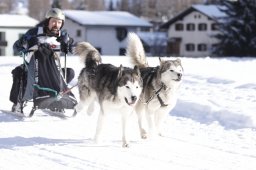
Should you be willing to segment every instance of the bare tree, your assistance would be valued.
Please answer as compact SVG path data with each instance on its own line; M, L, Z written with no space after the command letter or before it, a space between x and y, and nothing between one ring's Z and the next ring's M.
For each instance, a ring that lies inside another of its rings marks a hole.
M103 0L89 0L87 1L88 5L88 10L94 11L105 10L105 1Z
M71 4L73 8L73 9L80 10L86 10L88 8L87 5L87 0L73 0L71 3Z
M187 8L193 4L206 2L204 1L206 0L144 0L143 8L143 16L150 18L154 20L155 19L159 20L159 19L163 20L167 20L171 18Z
M146 0L145 2L144 0L143 7L143 16L147 17L148 18L152 18L152 19L156 17L157 12L156 10L157 0Z
M50 6L62 9L71 9L72 7L69 1L67 0L53 0L52 3L52 5Z
M46 13L51 7L51 5L50 0L46 0L42 1L43 0L29 0L29 16L30 16L40 21L44 19Z
M132 10L130 12L137 16L142 16L143 15L143 11L145 11L145 7L143 5L143 0L134 0L130 1L132 2L132 8L129 8Z
M178 2L167 0L157 0L157 4L156 7L157 11L157 15L159 19L165 22L166 21L172 17L173 17L176 12L177 8L176 10L175 4Z
M62 9L73 9L73 8L70 2L68 1L70 0L61 0Z
M14 9L15 5L14 7L14 4L18 5L15 3L15 0L0 0L0 13L3 13L1 14L6 13L11 13L9 12L13 10L11 9Z
M119 10L124 11L130 11L130 5L129 0L120 0L120 3L119 1L118 6Z
M73 9L82 10L96 11L100 10L104 10L106 9L105 6L105 1L103 0L73 0L71 3L71 4L73 8Z

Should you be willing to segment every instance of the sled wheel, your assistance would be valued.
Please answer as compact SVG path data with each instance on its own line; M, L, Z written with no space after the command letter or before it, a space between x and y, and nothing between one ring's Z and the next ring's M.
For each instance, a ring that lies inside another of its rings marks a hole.
M33 116L36 109L37 108L33 107L29 115L29 117L32 117Z

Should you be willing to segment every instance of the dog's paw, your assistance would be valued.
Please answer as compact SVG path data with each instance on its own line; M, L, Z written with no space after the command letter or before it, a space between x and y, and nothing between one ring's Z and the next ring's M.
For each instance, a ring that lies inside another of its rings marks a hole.
M87 115L91 116L95 110L94 107L94 103L90 104L87 110Z
M148 138L147 134L142 134L144 135L141 135L142 140L143 139L147 139Z
M100 142L99 137L95 136L93 139L93 141L95 144L99 144Z
M81 104L77 104L74 108L75 112L77 113L81 112L82 109Z
M147 139L148 137L147 133L143 128L141 131L141 138L143 139Z
M122 147L125 148L129 148L130 147L128 143L123 143Z
M166 136L162 133L164 132L158 132L158 136L162 137Z

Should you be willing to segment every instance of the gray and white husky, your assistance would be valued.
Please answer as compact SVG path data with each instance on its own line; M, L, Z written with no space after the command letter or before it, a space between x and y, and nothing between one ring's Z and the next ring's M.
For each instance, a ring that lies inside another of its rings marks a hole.
M172 59L174 60L166 59L164 60L159 58L160 62L159 66L153 67L149 67L146 58L143 46L139 37L134 33L129 33L127 50L127 54L131 59L132 63L139 66L141 74L143 81L143 90L141 95L140 100L137 104L136 109L139 119L140 132L142 138L147 138L147 133L142 126L142 119L144 118L144 114L146 115L149 129L150 135L155 135L157 134L161 136L161 124L163 123L164 119L173 108L176 104L178 93L179 88L181 83L183 73L183 69L180 59Z
M98 51L90 44L86 42L79 42L75 48L75 53L79 55L84 63L85 63L85 67L82 69L78 78L78 85L80 100L76 107L76 111L79 112L85 109L89 113L88 109L91 110L90 107L94 106L93 102L97 100L100 106L100 111L96 130L95 139L96 143L102 130L102 126L106 115L109 111L114 109L119 112L122 119L122 133L123 131L122 139L123 147L128 147L129 143L127 137L127 127L126 127L129 116L134 112L135 106L138 100L142 90L142 81L139 69L136 65L132 70L132 68L124 67L120 64L120 68L110 64L101 64L101 57Z

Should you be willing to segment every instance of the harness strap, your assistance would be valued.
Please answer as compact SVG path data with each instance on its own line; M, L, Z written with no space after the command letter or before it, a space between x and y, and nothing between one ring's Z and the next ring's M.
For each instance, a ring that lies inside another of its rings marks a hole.
M167 104L165 104L162 99L159 95L158 93L157 97L161 105L161 107L165 107L169 105Z
M70 92L71 92L72 89L78 85L78 83L73 86L60 93L60 95L64 95Z
M165 87L164 83L161 83L161 87L156 91L157 90L153 90L156 92L152 94L154 95L150 96L150 98L145 102L142 103L144 104L148 104L156 95L162 107L168 106L168 104L165 104L162 99L159 95L160 91Z

